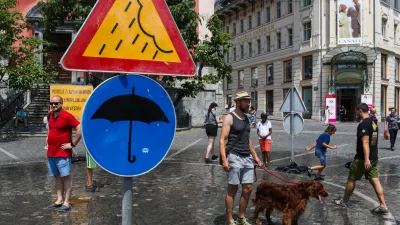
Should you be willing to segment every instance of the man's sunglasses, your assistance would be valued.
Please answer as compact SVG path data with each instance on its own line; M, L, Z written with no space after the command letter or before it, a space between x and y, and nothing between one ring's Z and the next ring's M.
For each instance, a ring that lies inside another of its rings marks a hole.
M57 106L61 104L60 102L50 102L50 105L54 105Z

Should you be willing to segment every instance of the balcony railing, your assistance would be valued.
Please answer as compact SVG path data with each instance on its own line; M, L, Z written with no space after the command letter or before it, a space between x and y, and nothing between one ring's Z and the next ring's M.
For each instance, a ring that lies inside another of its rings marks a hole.
M218 0L215 4L216 13L220 12L227 9L231 7L237 3L244 1L243 2L253 1L251 0Z
M272 84L273 84L273 76L269 76L268 78L267 76L266 83L267 85Z
M306 40L308 41L303 41L301 44L301 49L311 48L310 47L311 45L309 44L311 44L310 41L311 40Z

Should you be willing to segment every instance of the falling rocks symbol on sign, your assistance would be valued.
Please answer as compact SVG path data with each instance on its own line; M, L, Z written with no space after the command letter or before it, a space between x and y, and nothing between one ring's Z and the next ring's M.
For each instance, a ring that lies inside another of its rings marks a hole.
M131 155L132 122L133 121L143 122L149 124L153 122L164 122L169 123L169 122L163 111L161 109L156 103L149 99L141 96L135 95L135 87L132 87L132 94L117 96L110 98L103 103L96 111L91 118L91 120L98 119L103 119L108 120L112 123L122 121L129 121L130 123L129 129L128 152L128 161L133 164L136 160L136 156Z

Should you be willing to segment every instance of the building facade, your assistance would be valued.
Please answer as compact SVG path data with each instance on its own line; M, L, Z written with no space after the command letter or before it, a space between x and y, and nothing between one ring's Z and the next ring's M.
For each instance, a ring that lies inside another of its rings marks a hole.
M225 60L233 65L232 80L224 82L224 99L229 105L235 92L245 90L251 93L253 106L260 112L266 112L274 116L281 116L279 109L288 91L292 86L296 87L303 100L308 111L303 117L320 121L324 107L329 105L331 122L339 119L339 106L343 106L347 109L346 121L357 121L355 107L359 102L365 102L376 109L381 118L387 116L391 107L399 108L400 76L399 78L400 44L398 25L400 18L400 0L344 0L330 1L302 0L298 1L286 0L219 0L215 6L215 11L224 22L223 31L230 33L233 46L226 55Z

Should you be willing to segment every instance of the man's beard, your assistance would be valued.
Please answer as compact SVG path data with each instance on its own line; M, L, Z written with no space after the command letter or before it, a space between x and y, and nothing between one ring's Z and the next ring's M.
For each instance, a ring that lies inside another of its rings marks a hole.
M57 112L61 111L62 107L58 108L57 106L57 108L53 108L52 110L53 112Z
M249 112L249 107L239 107L241 111L245 113Z

